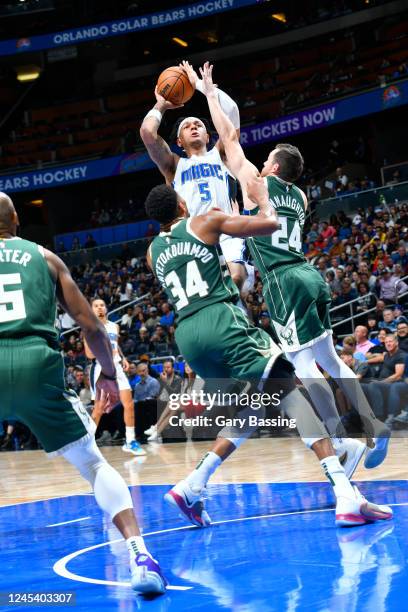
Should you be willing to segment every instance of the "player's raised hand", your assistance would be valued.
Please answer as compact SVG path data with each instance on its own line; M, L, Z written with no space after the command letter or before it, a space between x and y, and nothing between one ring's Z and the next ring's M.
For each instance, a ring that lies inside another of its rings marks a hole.
M175 109L180 108L184 106L184 104L175 105L173 103L161 96L158 90L157 86L156 85L155 91L155 95L157 103L156 108L157 106L158 110L163 111Z
M183 60L179 65L180 68L184 69L191 84L194 89L196 88L197 82L199 78L197 73L189 62L185 60Z
M202 79L203 87L203 91L204 95L208 96L215 95L217 87L213 82L212 76L213 66L207 61L202 68L200 66L200 72Z

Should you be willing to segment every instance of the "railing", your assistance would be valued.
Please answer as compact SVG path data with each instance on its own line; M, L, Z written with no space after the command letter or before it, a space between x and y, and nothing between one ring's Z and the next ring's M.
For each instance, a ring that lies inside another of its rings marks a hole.
M372 206L382 206L379 196L383 196L387 205L390 206L403 202L408 201L408 180L400 183L357 192L355 193L350 193L335 197L325 199L318 202L315 209L317 216L323 218L342 210L347 214L357 209Z
M86 249L82 248L78 250L62 252L58 253L68 266L75 266L93 262L97 259L112 259L122 254L124 245L130 246L132 253L131 257L138 257L145 256L149 244L153 237L143 237L126 241L104 245Z
M145 294L129 302L128 302L109 312L108 313L108 318L114 313L115 313L128 308L130 306L135 305L140 302L151 296L150 292ZM80 329L80 326L76 326L72 328L71 328L60 333L60 337L71 333L76 331Z
M336 322L332 324L332 328L351 322L352 333L355 329L355 319L364 316L366 317L368 314L376 311L376 307L367 310L360 313L353 313L353 304L354 304L360 301L362 296L359 297L354 299L349 302L336 306L330 309L330 314L332 317L332 313L343 308L349 308L350 312L350 316L349 317ZM395 302L398 303L400 299L408 295L408 290L400 294L398 293L397 288L400 282L408 280L408 275L399 279L395 283ZM373 296L378 300L378 296L374 292L370 292L365 295L368 296Z

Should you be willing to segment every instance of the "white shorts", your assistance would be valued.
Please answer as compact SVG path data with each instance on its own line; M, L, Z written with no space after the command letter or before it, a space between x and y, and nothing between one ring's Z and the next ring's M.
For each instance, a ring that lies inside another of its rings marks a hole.
M101 372L101 368L100 364L96 361L94 361L91 367L90 372L90 384L91 394L92 400L95 400L96 394L96 383L98 379ZM130 385L127 377L120 363L119 362L115 362L118 386L120 391L127 390L132 390Z
M241 238L237 238L233 237L223 234L220 238L220 245L226 262L242 263L243 265L244 261L245 241Z

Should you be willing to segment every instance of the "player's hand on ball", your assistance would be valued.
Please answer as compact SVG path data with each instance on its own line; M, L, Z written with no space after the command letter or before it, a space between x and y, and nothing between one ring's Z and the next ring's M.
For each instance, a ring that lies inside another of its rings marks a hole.
M212 76L213 66L207 61L201 69L200 67L200 73L202 77L203 87L203 92L207 97L211 95L215 95L217 87L213 82Z
M180 108L184 106L184 104L182 104L176 105L169 101L159 94L157 86L156 85L155 91L155 95L157 103L157 106L158 110L163 111L175 109Z
M192 65L187 61L183 60L179 65L179 67L183 69L186 73L189 80L191 84L194 89L196 88L196 85L199 78L197 73L194 69Z

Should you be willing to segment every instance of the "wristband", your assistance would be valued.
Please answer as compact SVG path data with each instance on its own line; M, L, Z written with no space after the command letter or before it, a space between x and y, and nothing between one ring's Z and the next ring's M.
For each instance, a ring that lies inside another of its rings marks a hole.
M160 125L163 116L162 114L158 109L154 108L152 108L146 115L144 119L146 119L149 117L153 117L157 119Z
M117 376L116 374L113 376L109 376L107 375L103 372L101 372L101 374L104 378L108 380L115 381L117 380Z

